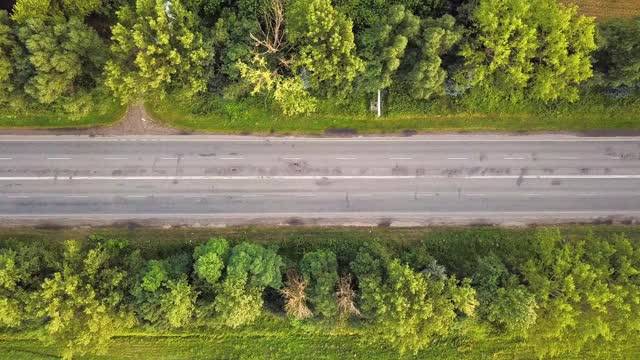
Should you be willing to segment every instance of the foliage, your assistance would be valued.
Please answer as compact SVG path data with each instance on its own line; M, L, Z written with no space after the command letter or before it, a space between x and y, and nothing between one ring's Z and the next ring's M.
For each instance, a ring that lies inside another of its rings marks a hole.
M220 320L227 326L236 327L253 322L261 313L263 303L262 294L266 287L270 287L276 289L280 288L282 280L281 275L282 260L275 249L263 247L259 245L245 242L232 248L226 271L226 276L219 289L214 303L214 307Z
M169 90L177 87L188 90L192 95L205 90L204 66L209 62L212 55L212 49L204 43L202 35L197 29L197 21L194 15L186 9L179 0L168 2L161 0L137 0L135 8L125 7L118 11L118 22L113 28L111 51L112 55L105 68L106 84L115 94L124 103L152 93L162 96Z
M466 279L461 285L454 277L446 279L438 279L427 274L418 272L396 259L386 263L373 258L369 253L361 252L356 258L352 266L358 277L361 289L362 307L366 311L365 315L375 320L379 329L379 335L402 352L409 351L416 352L427 347L435 338L446 335L451 331L457 316L456 310L472 316L476 304L475 293Z
M494 96L511 98L516 101L521 99L525 91L531 98L549 101L560 99L575 101L579 98L578 84L592 77L590 58L591 52L596 49L594 38L595 26L592 18L577 15L576 7L566 7L553 0L536 0L532 1L518 0L480 0L471 11L470 17L471 27L469 40L462 45L460 54L464 59L464 66L457 76L460 83L477 86Z
M136 253L127 254L125 241L94 238L95 246L89 250L82 249L81 244L75 241L68 241L65 246L62 269L44 280L41 290L38 295L41 303L38 315L47 319L45 328L49 338L64 345L63 356L69 358L77 354L83 354L90 350L98 352L105 350L110 338L120 330L133 326L135 322L133 315L127 308L126 297L127 278L136 264Z
M210 285L215 285L221 277L228 254L229 250L229 243L223 238L215 238L209 240L206 244L196 247L193 256L195 262L194 267L195 274Z
M284 309L287 315L299 320L302 320L313 316L313 313L307 305L307 294L306 296L307 281L294 271L287 272L287 279L283 287L280 291L285 299Z
M327 317L335 316L337 311L335 294L335 290L338 279L337 269L338 265L335 253L327 250L319 250L305 254L300 263L300 269L305 280L309 285L309 299L314 308L317 313Z
M293 65L293 71L303 78L310 88L316 91L323 91L338 98L344 98L350 89L352 82L364 68L362 60L358 58L355 52L355 42L351 21L332 7L330 0L291 0L287 5L286 12L288 41L294 46L298 47L298 55Z
M637 86L640 82L640 17L627 20L615 20L599 25L600 38L602 41L595 55L596 61L594 65L601 83L609 87L616 88L625 86L630 87Z

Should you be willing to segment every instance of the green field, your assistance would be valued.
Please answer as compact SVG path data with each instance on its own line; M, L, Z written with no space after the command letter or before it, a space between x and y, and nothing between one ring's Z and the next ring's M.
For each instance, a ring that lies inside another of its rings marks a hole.
M272 309L253 325L232 330L213 323L201 324L182 331L164 331L148 328L135 328L115 338L105 354L77 357L81 359L301 359L390 359L532 359L525 346L518 341L487 334L475 334L472 338L460 333L458 337L433 343L428 349L417 354L398 355L397 351L380 342L370 340L357 322L351 324L327 323L317 320L302 322L288 320L278 309ZM91 234L101 234L111 238L125 238L135 248L139 248L146 259L172 254L183 249L190 249L213 236L224 236L232 242L247 240L278 245L287 258L297 260L308 250L326 247L336 252L339 257L351 257L358 247L365 242L378 241L397 254L403 249L420 243L429 244L434 256L445 264L462 261L483 246L518 248L517 244L526 244L534 234L534 228L412 228L400 229L376 228L255 227L216 229L193 229L189 228L157 229L137 228L131 224L118 228L88 229L0 229L0 246L18 242L35 242L45 247L59 248L65 239L82 239ZM54 345L44 344L38 340L38 331L0 334L0 359L57 359L61 350ZM569 226L561 229L570 238L584 235L589 230L607 237L624 231L633 242L640 242L640 226ZM640 343L631 342L618 349L592 348L577 358L630 359L640 352Z
M363 133L442 132L498 132L589 131L609 129L625 130L640 129L640 97L614 100L597 95L587 95L575 104L542 105L533 103L525 104L502 104L499 110L482 108L482 104L459 104L443 100L417 102L409 98L392 100L387 113L381 119L364 111L365 104L353 103L346 109L324 102L317 113L305 116L285 117L261 101L250 99L240 102L232 102L213 97L193 103L173 95L164 100L147 101L146 109L156 119L168 125L182 129L220 133L264 134L318 134Z

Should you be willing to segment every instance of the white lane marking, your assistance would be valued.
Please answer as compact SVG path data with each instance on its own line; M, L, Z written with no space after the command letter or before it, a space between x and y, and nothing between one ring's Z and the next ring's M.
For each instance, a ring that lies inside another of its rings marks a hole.
M358 158L354 157L338 157L334 159L338 160L355 160Z
M486 194L476 193L469 193L465 194L466 196L473 197L481 197L486 196Z
M601 195L603 194L595 193L577 193L576 196L596 196Z
M88 198L88 196L86 195L66 195L67 198Z
M366 193L368 194L353 194L353 196L366 197L374 196L372 195L374 194L370 194Z
M124 157L105 157L104 160L128 160L128 158Z
M390 158L390 160L411 160L414 158L410 157L394 157Z
M564 160L577 160L581 158L577 157L557 157L559 158L555 158L553 159Z
M149 195L127 195L126 198L145 198L149 197Z
M182 197L187 198L201 198L204 196L202 195L185 195Z
M468 160L468 158L464 157L450 157L446 159L450 160Z
M541 196L544 194L536 193L528 193L525 195L530 196Z
M65 157L49 157L46 159L51 160L70 160L73 158Z
M7 195L8 198L29 198L29 196L23 195Z
M12 160L13 158L6 157L2 157L1 159L0 157L0 160Z
M306 175L298 176L292 175L270 176L218 176L214 175L210 176L187 176L52 176L30 177L26 176L4 177L0 177L0 181L45 181L56 180L63 181L82 180L86 181L91 180L138 180L142 181L165 180L321 180L325 179L344 180L386 180L409 179L446 179L491 180L502 179L506 180L513 179L537 179L541 180L550 179L573 179L582 180L605 179L640 179L640 175L526 175L522 176L516 175L476 175L462 176L430 175L411 176L411 175L386 176L370 175Z
M245 158L241 157L222 157L218 159L222 160L242 160Z
M245 194L241 195L241 197L262 197L265 195L259 194Z
M312 194L296 194L293 196L298 197L315 197L318 195Z
M161 160L178 160L178 158L176 157L165 157L161 158Z
M504 160L523 160L526 158L522 157L505 157Z
M302 160L302 158L298 157L284 157L283 160Z
M204 136L153 137L146 137L153 141L172 142L256 142L264 143L278 142L405 142L460 142L464 143L471 142L481 143L492 142L512 142L516 143L529 142L570 142L574 143L605 142L629 142L640 141L640 137L578 137L574 136L550 137L520 136L484 137L471 135L471 136L445 138L431 137L416 137L412 138L400 137L378 137L334 138L277 137L265 137L261 138L236 136ZM40 136L8 136L0 136L0 142L95 142L128 141L127 138L76 136L58 136L54 137ZM138 140L134 138L132 142Z
M436 195L433 193L418 193L416 194L419 198L421 196L425 196L430 197Z

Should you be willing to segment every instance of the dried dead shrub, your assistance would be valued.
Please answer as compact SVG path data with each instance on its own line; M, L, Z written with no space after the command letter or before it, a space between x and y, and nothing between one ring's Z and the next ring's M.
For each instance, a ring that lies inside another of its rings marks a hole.
M307 297L305 290L307 286L307 282L297 273L294 271L289 271L287 274L287 279L284 284L284 286L280 291L285 299L285 303L284 308L288 316L290 316L300 320L313 316L312 312L307 305Z
M339 278L336 294L336 299L338 311L339 316L344 319L348 318L352 316L359 316L361 315L360 311L356 308L355 302L357 295L356 291L353 289L352 284L351 275L344 275Z

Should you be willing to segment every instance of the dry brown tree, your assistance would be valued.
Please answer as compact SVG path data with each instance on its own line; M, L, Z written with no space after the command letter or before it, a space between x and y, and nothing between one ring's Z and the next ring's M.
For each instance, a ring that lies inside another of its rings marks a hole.
M291 270L287 272L287 279L283 287L280 291L285 300L284 308L288 316L290 316L302 320L314 315L307 305L307 297L305 291L307 283L296 271Z
M265 4L264 13L259 25L260 33L259 35L250 34L251 39L254 41L256 47L262 47L265 49L264 53L275 54L281 51L284 44L285 33L284 28L284 9L283 0L267 0L267 4Z
M355 290L353 289L351 279L351 274L341 276L338 283L336 294L336 299L339 316L344 319L348 318L352 316L359 316L361 315L360 311L356 308L355 302L357 295Z

